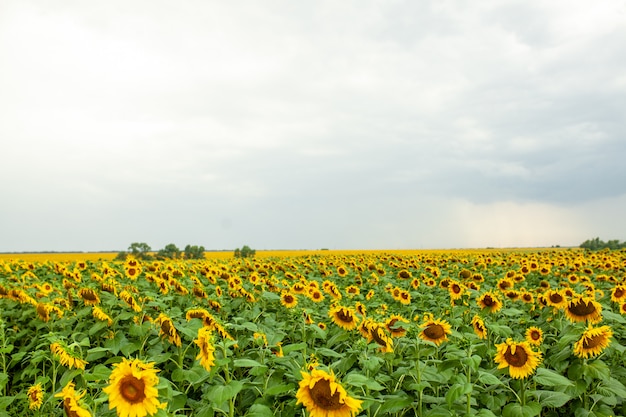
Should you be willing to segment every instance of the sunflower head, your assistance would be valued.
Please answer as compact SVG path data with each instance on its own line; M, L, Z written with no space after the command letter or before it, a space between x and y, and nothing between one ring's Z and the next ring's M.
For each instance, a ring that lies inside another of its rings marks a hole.
M601 353L609 346L611 337L614 334L609 326L602 326L598 328L591 327L587 328L578 341L574 344L574 354L577 356L582 358L595 357Z
M159 409L165 408L166 404L158 401L158 392L156 386L159 381L157 374L158 370L153 367L154 363L145 363L139 359L129 360L125 358L119 363L115 364L110 376L109 385L102 390L109 396L109 409L116 409L119 417L130 417L152 415L156 413Z
M573 322L587 322L591 324L597 323L602 320L602 314L601 316L602 306L591 297L578 296L569 301L565 310L566 317Z
M500 369L508 367L510 376L517 379L525 378L533 373L540 363L541 357L541 353L533 351L528 342L515 342L509 338L503 343L496 345L497 351L495 358L495 362L499 364L498 367Z
M439 319L431 319L424 322L420 327L422 330L418 335L421 339L435 343L436 345L440 345L444 341L448 340L447 336L451 334L451 326L447 321Z
M535 346L539 346L543 340L543 332L540 328L533 326L526 330L525 337L526 341L530 344Z
M328 373L320 369L313 369L310 373L302 372L302 379L299 384L299 388L296 394L297 404L302 404L308 411L310 417L351 417L356 416L360 410L362 401L355 399L348 395L346 391L336 379L333 373Z

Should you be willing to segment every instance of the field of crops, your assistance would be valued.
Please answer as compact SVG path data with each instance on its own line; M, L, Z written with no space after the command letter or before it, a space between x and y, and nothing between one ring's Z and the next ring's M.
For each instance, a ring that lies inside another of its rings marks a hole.
M0 416L309 416L313 417L390 416L626 416L625 326L626 322L626 251L584 252L577 250L528 250L524 251L401 251L278 253L249 259L217 256L198 261L115 261L110 257L0 257Z

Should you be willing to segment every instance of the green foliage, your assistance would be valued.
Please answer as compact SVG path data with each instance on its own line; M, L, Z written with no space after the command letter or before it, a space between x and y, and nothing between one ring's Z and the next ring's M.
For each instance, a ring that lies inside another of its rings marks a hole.
M254 257L256 253L256 250L252 249L247 245L244 245L241 249L237 248L235 249L234 253L234 257L237 258L241 258Z
M184 255L185 259L204 259L205 257L205 248L202 246L192 245L194 246L187 244L184 250Z
M179 259L181 256L181 251L175 244L171 243L169 244L168 244L162 249L157 252L156 258L161 260L168 259Z
M621 242L616 239L609 240L608 242L604 242L597 237L595 238L586 240L585 242L581 243L579 247L587 250L596 251L606 249L613 250L617 250L626 248L626 242Z
M128 256L132 256L137 259L142 260L150 260L154 259L151 253L152 249L147 243L143 242L132 242L129 247L127 251L122 251L117 254L115 260L125 260Z

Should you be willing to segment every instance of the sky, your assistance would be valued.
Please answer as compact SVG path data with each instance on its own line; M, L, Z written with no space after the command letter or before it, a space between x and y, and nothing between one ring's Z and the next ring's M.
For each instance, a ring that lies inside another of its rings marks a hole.
M172 243L183 249L188 243L219 251L247 245L255 249L415 249L548 246L576 246L590 238L626 240L626 1L535 0L313 1L168 1L162 0L60 1L2 0L0 6L0 252L125 250L132 242L144 242L156 250Z

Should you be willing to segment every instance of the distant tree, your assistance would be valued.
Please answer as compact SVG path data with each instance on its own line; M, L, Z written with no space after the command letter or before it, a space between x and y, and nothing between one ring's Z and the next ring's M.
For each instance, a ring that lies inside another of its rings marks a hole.
M202 246L198 246L194 245L192 246L188 244L184 249L184 255L185 259L204 259L205 257L205 248Z
M248 245L244 245L241 249L237 248L235 249L234 253L234 257L238 258L241 257L241 258L254 257L256 253L255 249L251 249Z
M181 255L181 251L180 250L175 244L171 243L167 245L162 249L158 251L156 257L161 260L166 259L179 259Z
M621 242L618 240L614 239L607 242L602 241L599 237L595 237L597 238L589 239L581 243L579 247L588 250L593 251L604 250L602 249L617 250L626 248L626 242Z
M115 260L127 260L128 256L132 256L137 259L144 260L149 260L153 259L153 257L150 252L151 252L151 247L147 243L143 242L132 242L129 246L127 251L120 251L116 256Z
M128 251L131 255L138 259L145 260L150 260L154 258L150 253L152 250L148 244L144 242L134 242L129 246Z

